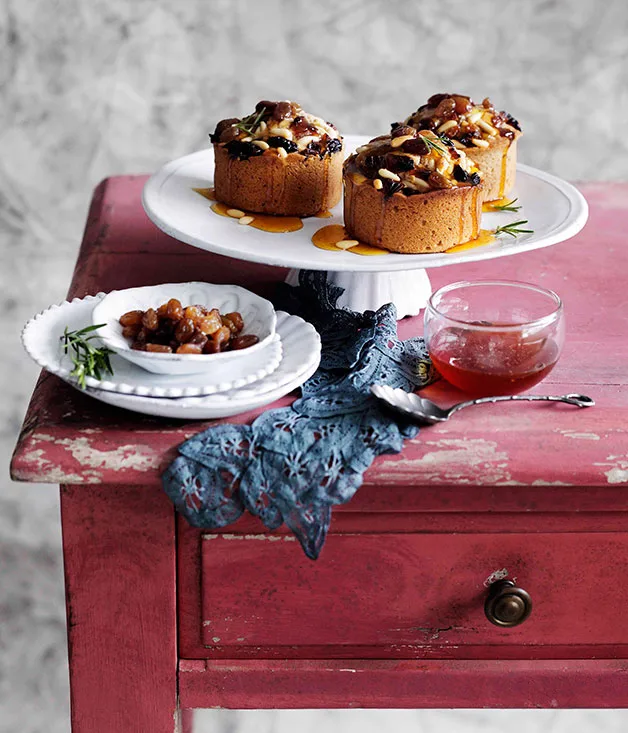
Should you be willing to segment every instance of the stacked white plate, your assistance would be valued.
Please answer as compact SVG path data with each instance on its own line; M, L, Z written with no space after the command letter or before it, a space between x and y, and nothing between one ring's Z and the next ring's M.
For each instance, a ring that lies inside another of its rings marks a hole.
M103 402L149 415L187 419L206 419L231 416L271 403L300 386L316 371L320 361L320 338L313 326L300 318L280 311L255 322L256 314L261 311L258 303L246 314L248 298L262 300L238 286L206 286L225 291L226 300L210 300L224 313L229 308L242 311L246 326L251 322L251 331L261 335L260 344L241 351L207 356L201 371L197 368L193 374L166 374L149 371L128 358L142 356L170 357L171 364L180 369L181 359L179 355L150 355L143 352L132 352L124 342L115 346L116 334L112 325L117 319L108 319L104 293L54 305L36 316L27 323L22 332L23 345L32 359L42 367L80 390L77 380L71 373L73 368L71 357L64 353L62 339L64 330L78 330L98 322L107 322L107 326L95 333L103 335L103 342L118 352L110 355L114 375L102 374L101 379L86 377L85 393ZM143 304L136 299L116 312L116 316ZM166 292L150 301L158 304L178 295ZM114 294L120 296L147 289L139 288ZM184 293L180 302L191 304L188 293ZM204 358L191 355L183 364ZM199 284L188 283L175 286L179 288ZM239 299L233 308L233 291ZM110 294L108 300L119 306L114 297Z

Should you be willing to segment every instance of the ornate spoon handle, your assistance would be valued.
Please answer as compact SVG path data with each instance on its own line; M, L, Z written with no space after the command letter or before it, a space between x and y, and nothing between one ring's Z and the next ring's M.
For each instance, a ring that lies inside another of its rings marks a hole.
M583 408L596 405L594 400L587 396L578 394L569 394L560 396L532 395L514 395L490 397L485 397L459 403L451 407L449 411L450 415L463 408L479 404L506 401L544 401L561 402L574 405Z

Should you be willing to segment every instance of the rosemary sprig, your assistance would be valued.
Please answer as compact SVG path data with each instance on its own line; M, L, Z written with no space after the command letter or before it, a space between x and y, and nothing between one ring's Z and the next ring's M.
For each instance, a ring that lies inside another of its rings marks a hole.
M494 235L498 236L502 234L507 234L515 238L518 234L529 233L533 233L533 230L521 228L521 225L527 224L529 220L520 220L503 226L497 227L494 231Z
M511 212L518 212L522 208L521 205L514 206L518 199L516 198L506 203L501 205L491 204L491 209L500 211Z
M234 126L246 133L249 134L253 133L266 113L266 109L262 108L258 113L253 113L243 118L237 123Z
M74 367L70 375L76 378L82 390L86 385L86 377L91 376L100 380L102 371L113 375L113 370L110 363L109 354L114 353L106 347L96 347L89 342L98 337L93 332L106 324L87 326L81 330L69 331L66 325L63 336L59 338L63 343L63 351L67 354L71 352L70 356Z
M438 135L434 133L437 139L436 141L433 137L421 136L421 138L427 145L429 151L436 150L443 154L447 152L444 146L449 147L448 143L449 141Z

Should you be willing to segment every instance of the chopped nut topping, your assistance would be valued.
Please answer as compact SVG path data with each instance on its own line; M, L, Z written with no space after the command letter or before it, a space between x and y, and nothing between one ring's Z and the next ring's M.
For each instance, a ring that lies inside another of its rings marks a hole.
M241 119L231 118L220 121L210 139L215 144L223 145L233 157L244 159L264 154L268 150L283 157L290 153L297 152L305 156L316 155L322 158L342 150L342 139L335 127L319 118L303 111L298 104L288 101L275 102L261 101L256 106L255 112Z
M488 97L480 105L476 104L468 97L461 95L439 94L433 96L402 123L393 123L393 136L396 129L412 127L418 130L428 130L447 135L452 141L460 143L455 147L487 147L475 141L490 141L498 136L513 139L521 129L518 122L508 112L496 110Z
M368 181L376 189L388 196L398 192L408 196L446 188L478 185L481 180L480 173L472 160L465 154L464 149L457 149L450 139L427 130L418 131L413 128L404 127L402 135L379 136L361 147L346 161L345 166L352 180L357 183Z

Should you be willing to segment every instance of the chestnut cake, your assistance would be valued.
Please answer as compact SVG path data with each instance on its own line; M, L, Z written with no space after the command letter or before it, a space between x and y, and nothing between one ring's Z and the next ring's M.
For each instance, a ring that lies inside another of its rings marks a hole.
M480 105L475 104L470 97L454 94L435 94L403 123L394 123L393 126L411 126L418 130L430 130L441 136L446 136L456 148L463 150L476 164L482 173L483 179L483 195L485 201L496 201L507 195L514 185L516 172L516 143L521 134L521 129L517 120L505 111L497 112L489 98L485 98Z
M336 205L340 200L342 188L342 138L333 125L303 111L298 104L288 101L260 101L252 114L241 119L233 118L220 121L210 137L214 147L215 159L215 171L214 186L216 199L230 207L256 213L301 217L314 215Z
M482 198L482 177L475 163L461 151L429 130L418 131L409 126L397 125L391 135L379 136L360 148L345 161L344 172L345 193L344 204L345 228L350 236L364 243L401 253L419 253L440 252L478 237Z

